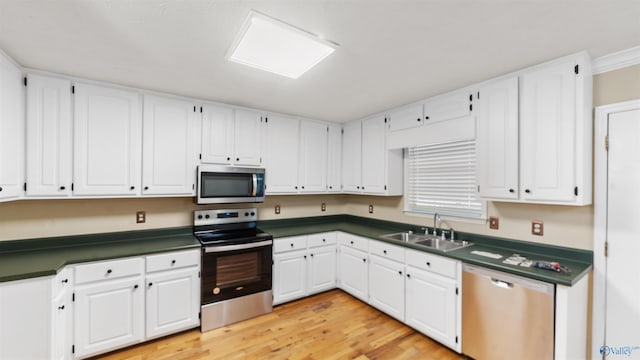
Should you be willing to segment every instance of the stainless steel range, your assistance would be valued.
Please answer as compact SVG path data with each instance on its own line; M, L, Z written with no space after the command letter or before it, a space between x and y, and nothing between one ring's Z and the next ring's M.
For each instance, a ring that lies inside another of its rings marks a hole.
M194 212L194 234L202 244L201 309L201 331L203 332L263 314L272 312L272 255L273 240L272 236L257 229L257 208L246 209L200 210Z

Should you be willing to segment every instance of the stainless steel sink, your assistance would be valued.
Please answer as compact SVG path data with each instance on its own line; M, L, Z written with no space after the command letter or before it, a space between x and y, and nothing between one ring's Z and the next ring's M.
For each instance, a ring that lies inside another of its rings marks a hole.
M410 243L445 252L462 248L474 244L470 242L462 240L446 240L434 235L426 234L416 234L411 231L401 232L382 235L384 238Z

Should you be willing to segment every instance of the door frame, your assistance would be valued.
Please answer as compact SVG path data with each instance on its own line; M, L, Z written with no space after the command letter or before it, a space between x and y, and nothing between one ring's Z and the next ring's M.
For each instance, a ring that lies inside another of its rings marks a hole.
M594 245L593 249L594 259L592 302L592 336L591 347L592 354L591 358L595 360L600 359L599 352L600 348L605 342L606 276L606 268L605 245L607 238L607 212L608 152L605 147L605 137L608 133L608 119L610 114L615 113L640 109L640 100L622 102L595 107L594 165Z

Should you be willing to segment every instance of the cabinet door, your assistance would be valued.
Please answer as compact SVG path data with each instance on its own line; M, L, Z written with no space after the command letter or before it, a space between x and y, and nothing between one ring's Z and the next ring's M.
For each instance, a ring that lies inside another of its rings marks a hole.
M72 317L72 307L71 298L68 291L65 291L52 301L52 317L51 350L52 354L51 358L54 360L66 360L72 358L71 348L72 344L71 338L72 334L72 329L71 325Z
M200 284L197 267L169 271L146 276L146 339L153 338L198 326L199 322L200 303L199 288Z
M299 188L298 181L299 147L300 131L299 133L300 120L276 116L269 116L266 126L267 130L266 139L266 190L268 194L281 193L297 193Z
M394 261L388 260L371 254L369 264L369 303L373 306L401 321L404 321L405 309L405 293L404 270L404 264Z
M423 104L413 104L415 105L408 106L401 108L395 110L389 114L389 121L390 131L394 131L406 129L420 126L424 124L423 117Z
M406 272L406 324L439 342L454 349L458 348L457 340L458 328L458 311L456 295L456 281L452 279L408 266Z
M52 316L51 307L52 300L51 291L51 276L32 279L0 283L0 359L14 360L33 359L51 359L51 320Z
M233 139L234 141L233 130L234 122L232 109L220 106L209 104L203 105L202 124L202 148L201 152L202 156L201 161L203 163L219 164L228 165L232 163L233 151Z
M362 190L367 193L382 194L385 192L386 178L386 137L387 119L383 117L378 117L362 121Z
M472 110L472 98L469 91L465 90L461 90L436 97L424 103L424 110L425 124L462 117L470 114Z
M328 140L327 163L327 190L330 192L340 192L342 183L342 125L329 125Z
M25 134L24 103L24 95L22 73L20 69L6 58L0 54L0 201L15 199L24 196L24 156Z
M362 166L361 162L362 148L362 138L361 121L349 122L343 127L342 146L342 181L343 191L348 192L360 192L362 180Z
M368 274L367 255L365 252L346 247L347 246L340 246L339 255L339 263L338 267L339 271L339 288L362 300L363 301L368 302Z
M260 166L262 162L262 135L263 131L261 114L256 112L239 109L235 110L234 133L234 153L233 164L237 165L252 166Z
M308 121L302 121L300 136L301 141L300 148L301 157L300 162L300 173L299 178L300 188L300 192L325 192L327 189L327 157L328 135L329 127L325 124Z
M30 74L28 78L27 97L27 130L26 179L27 183L26 196L62 197L71 195L72 171L72 140L71 95L71 82L67 80Z
M518 199L518 77L514 76L500 81L489 83L479 89L478 117L477 158L477 172L480 196L495 199Z
M144 95L143 143L143 195L183 195L190 196L195 194L196 169L198 162L199 147L200 114L195 104L191 102L149 95Z
M130 91L85 84L75 84L74 127L74 195L89 196L132 196L140 194L142 149L141 144L141 132L142 124L139 94Z
M521 76L520 141L520 178L522 199L538 201L562 201L569 202L574 200L575 174L575 140L576 117L575 113L576 77L573 61L567 61L547 66L538 70L526 73Z
M308 265L307 292L309 295L335 288L336 284L336 246L328 246L309 249Z
M74 318L75 348L75 356L82 357L93 355L140 342L144 337L144 323L145 319L144 306L144 291L141 277L97 283L76 287L75 294L75 314Z
M278 304L306 296L306 279L307 257L306 250L273 255L274 266L273 277L274 304Z

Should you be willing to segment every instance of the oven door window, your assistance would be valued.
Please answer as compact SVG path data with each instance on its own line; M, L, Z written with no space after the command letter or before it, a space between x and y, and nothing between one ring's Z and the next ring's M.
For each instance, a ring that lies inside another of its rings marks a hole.
M220 301L272 289L272 244L255 248L223 252L214 252L208 253L203 248L202 271L202 281L201 295L203 304Z

